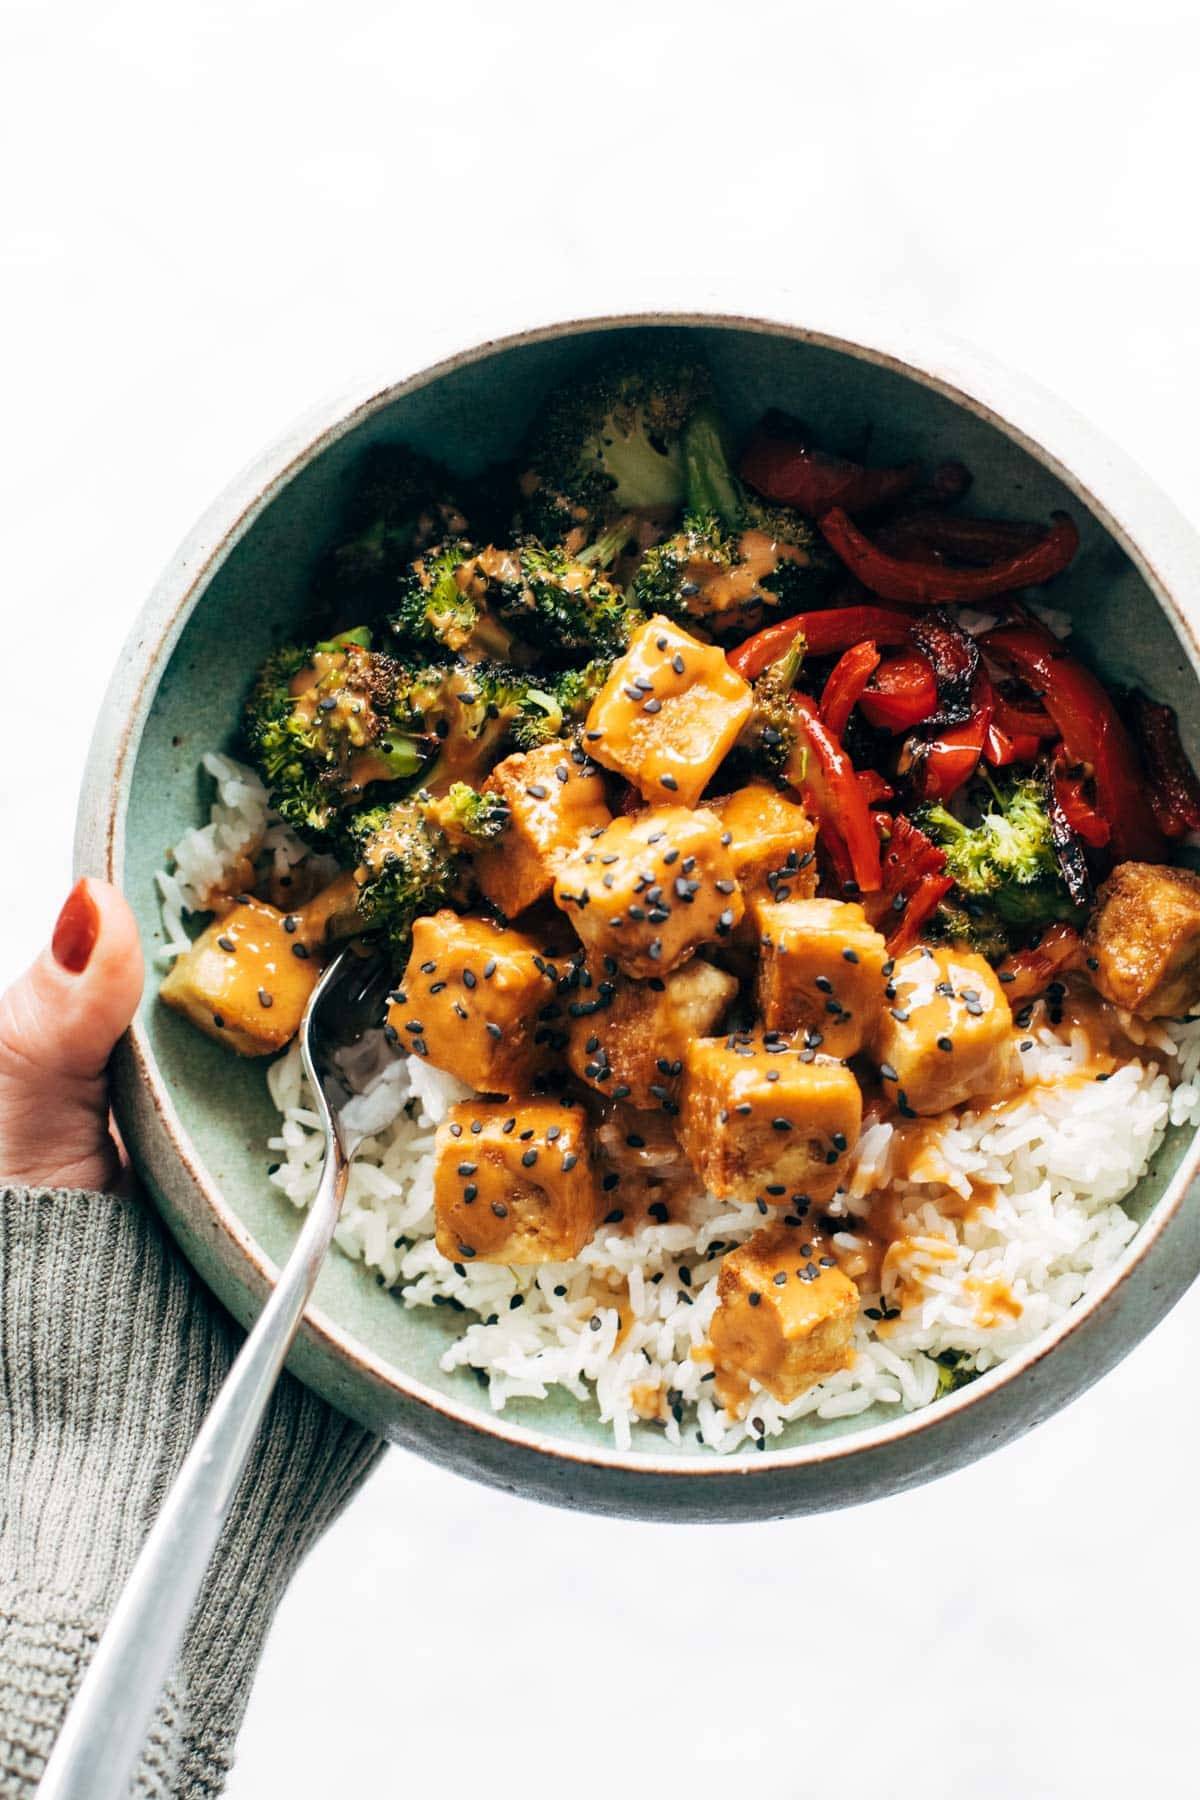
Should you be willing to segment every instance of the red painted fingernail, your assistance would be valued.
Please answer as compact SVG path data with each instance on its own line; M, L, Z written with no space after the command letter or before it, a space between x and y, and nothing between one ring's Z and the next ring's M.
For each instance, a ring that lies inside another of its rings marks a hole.
M87 966L99 933L100 913L83 877L73 888L57 919L51 942L52 953L59 964L70 973L81 973Z

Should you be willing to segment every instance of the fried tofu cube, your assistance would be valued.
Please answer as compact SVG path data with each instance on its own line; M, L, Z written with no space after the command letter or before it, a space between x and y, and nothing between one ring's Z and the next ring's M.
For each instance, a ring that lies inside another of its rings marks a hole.
M872 1047L886 1092L894 1097L902 1114L936 1114L978 1096L1002 1093L1012 1081L1016 1057L1011 1009L991 967L981 956L955 948L922 946L904 954L895 961L891 982L895 993L882 1012Z
M884 1003L888 954L885 939L871 927L859 904L814 898L801 900L759 903L754 914L761 936L757 983L758 1008L765 1028L790 1033L803 1031L809 1045L842 1060L855 1054L873 1037Z
M554 1100L523 1100L500 1103L469 1101L454 1105L436 1132L434 1190L437 1247L450 1261L475 1260L515 1266L567 1261L577 1256L594 1231L598 1210L598 1188L591 1155L587 1120L583 1109Z
M734 1398L749 1379L755 1381L781 1403L788 1404L813 1385L854 1364L853 1332L860 1305L857 1286L837 1267L825 1267L805 1251L803 1229L778 1225L764 1228L723 1258L717 1284L718 1301L710 1327L710 1346L721 1398Z
M711 1033L738 990L737 978L698 958L662 977L636 982L621 978L600 985L607 996L598 1008L570 1021L567 1060L575 1075L604 1094L646 1111L665 1108L674 1113L686 1046L693 1038Z
M414 922L410 959L400 986L389 1004L387 1030L393 1042L483 1093L509 1094L527 1089L552 1057L555 1033L540 1015L554 1002L558 975L531 937L481 918L465 917L445 909Z
M602 777L590 763L578 761L579 751L564 742L551 742L525 754L513 754L498 764L483 785L483 792L500 796L508 806L509 824L498 840L474 852L474 869L481 890L508 918L516 917L551 890L558 857L573 848L584 832L608 824L611 818Z
M286 914L257 899L244 899L207 926L187 951L178 956L159 988L161 999L209 1035L245 1056L269 1055L279 1050L295 1035L321 970L308 934L298 927L299 914Z
M694 805L750 718L754 703L750 686L731 669L722 650L699 641L663 617L655 616L633 634L627 651L614 665L605 685L593 702L586 721L585 744L597 761L630 781L649 803Z
M862 1099L856 1078L844 1064L819 1057L793 1040L739 1033L726 1037L693 1040L686 1053L678 1133L689 1162L713 1195L751 1201L761 1197L768 1186L785 1186L790 1193L811 1199L827 1199L838 1185L861 1129Z
M705 809L662 807L615 819L601 832L585 837L560 863L554 889L555 903L567 914L584 946L595 956L611 956L625 973L639 979L663 974L685 961L705 942L727 940L743 915L744 904L716 816Z
M1088 969L1098 993L1115 1004L1144 1018L1185 1015L1200 998L1200 876L1187 869L1128 862L1118 865L1102 885L1085 942Z
M802 805L765 783L754 782L730 794L706 802L721 821L734 870L748 901L805 899L816 893L818 877L815 855L817 828Z

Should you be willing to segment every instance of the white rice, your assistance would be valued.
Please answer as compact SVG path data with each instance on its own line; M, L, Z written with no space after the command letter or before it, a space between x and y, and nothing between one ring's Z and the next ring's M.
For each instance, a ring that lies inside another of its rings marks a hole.
M449 1106L471 1093L453 1078L391 1048L375 1033L344 1057L356 1126L370 1133L352 1169L336 1242L345 1254L364 1263L404 1306L448 1308L461 1320L461 1332L442 1357L442 1367L478 1370L496 1411L518 1397L540 1399L556 1386L596 1405L619 1447L628 1447L638 1418L657 1417L669 1439L727 1451L748 1440L765 1442L804 1414L830 1420L881 1406L909 1411L933 1400L945 1378L940 1355L980 1372L1014 1354L1063 1316L1122 1252L1137 1228L1121 1205L1147 1169L1169 1124L1200 1124L1200 1020L1151 1023L1121 1019L1144 1056L1098 1081L1087 1072L1091 1049L1083 1030L1034 1029L1021 1037L1022 1090L1009 1105L923 1121L920 1156L898 1174L900 1134L891 1123L870 1124L857 1147L846 1191L825 1210L846 1220L834 1243L846 1253L864 1241L855 1234L884 1188L898 1217L876 1293L864 1288L854 1365L783 1406L754 1384L744 1420L725 1412L716 1400L706 1344L722 1250L747 1238L765 1222L759 1207L697 1195L685 1205L673 1199L671 1223L600 1230L575 1262L527 1268L447 1262L434 1243L432 1166L435 1128ZM182 922L245 853L297 861L298 842L271 821L261 783L226 757L208 757L204 764L218 785L211 822L176 847L174 874L159 877L171 950L187 946ZM315 1190L324 1145L294 1045L266 1071L270 1095L281 1116L269 1178L296 1207L307 1206Z

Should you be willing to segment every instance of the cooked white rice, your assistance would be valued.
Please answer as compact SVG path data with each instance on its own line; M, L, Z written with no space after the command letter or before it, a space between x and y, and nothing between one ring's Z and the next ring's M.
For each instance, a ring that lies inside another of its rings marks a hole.
M837 1247L849 1253L876 1196L887 1187L899 1218L876 1293L864 1290L854 1365L783 1406L754 1384L746 1418L731 1417L716 1401L706 1345L722 1252L764 1224L761 1208L698 1195L687 1205L672 1200L673 1222L599 1231L576 1261L533 1268L447 1262L434 1245L433 1132L448 1107L471 1090L374 1035L345 1056L356 1126L370 1133L352 1169L336 1242L345 1254L364 1263L404 1306L449 1308L463 1325L441 1364L478 1370L496 1411L517 1397L542 1398L556 1385L595 1405L623 1448L638 1418L657 1417L671 1442L694 1441L719 1451L772 1438L799 1416L844 1417L880 1405L910 1410L933 1400L946 1373L935 1359L948 1354L980 1372L1015 1353L1064 1315L1119 1255L1137 1228L1121 1205L1150 1164L1169 1123L1200 1123L1200 1019L1162 1027L1122 1018L1144 1056L1097 1080L1087 1072L1092 1049L1082 1029L1036 1028L1020 1039L1024 1089L1009 1105L922 1122L921 1155L897 1174L899 1135L892 1123L872 1123L859 1142L846 1195L825 1210L846 1215ZM187 946L183 917L203 906L244 857L289 871L304 858L303 846L269 814L265 789L253 774L225 756L203 759L217 786L210 824L185 836L159 881L170 954ZM266 1080L282 1123L265 1148L274 1159L269 1178L295 1206L306 1207L315 1191L324 1144L294 1045L267 1070Z

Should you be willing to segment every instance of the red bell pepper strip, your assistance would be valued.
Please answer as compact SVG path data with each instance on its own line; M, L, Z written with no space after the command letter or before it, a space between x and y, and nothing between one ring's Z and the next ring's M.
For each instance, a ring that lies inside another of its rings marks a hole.
M974 565L987 565L1034 548L1045 535L1046 526L1032 522L999 520L948 513L932 509L906 513L892 519L875 534L877 544L896 556L919 560L939 555Z
M908 899L900 922L886 938L889 954L897 955L913 947L919 937L921 928L954 884L953 876L930 874L922 877Z
M851 714L871 676L880 664L880 654L874 642L867 638L844 652L827 679L821 696L820 715L827 728L839 738L843 735Z
M1054 513L1052 526L1035 547L983 568L958 569L927 561L908 561L883 551L860 531L844 509L834 507L818 520L819 528L834 552L869 591L897 604L930 605L980 602L1010 591L1045 582L1069 565L1079 545L1078 530L1066 514Z
M814 656L839 655L866 638L883 645L901 645L907 641L911 617L899 610L871 605L859 605L801 614L768 626L747 639L727 656L730 666L747 680L753 679L784 654L798 635L803 635L807 653Z
M903 650L883 660L860 698L860 710L870 724L878 729L899 733L909 730L930 717L937 708L938 699L936 679L929 661L916 650Z
M1057 803L1071 831L1092 849L1102 849L1108 845L1111 835L1110 827L1084 794L1085 783L1082 777L1069 775L1056 769L1053 776Z
M927 658L934 674L939 705L932 722L941 726L961 725L968 721L975 707L974 690L981 663L980 653L974 638L961 628L950 613L938 607L914 616L910 629L910 636L915 648Z
M876 769L872 769L857 770L856 778L870 808L875 808L882 802L888 801L894 797L895 790ZM876 818L877 828L880 819L886 820L887 814L879 814Z
M914 463L894 468L868 469L858 463L808 447L804 442L760 426L752 437L742 457L739 470L742 479L769 500L792 507L812 518L837 505L854 513L887 504L909 491L917 481L918 469Z
M1147 799L1145 781L1132 743L1112 701L1097 677L1067 653L1061 644L1036 622L1022 622L988 632L980 642L986 657L1017 674L1040 695L1063 740L1067 763L1088 765L1095 781L1097 809L1110 826L1112 850L1119 860L1161 861L1166 846Z
M1174 710L1139 693L1133 696L1133 717L1135 729L1150 779L1150 802L1160 829L1167 838L1178 838L1200 827L1200 783L1186 757L1179 738Z
M1083 942L1074 927L1064 922L1051 925L1045 932L1037 945L1014 953L998 967L997 976L1010 1003L1035 997L1043 993L1053 980L1070 969L1079 967L1084 961Z
M798 785L810 810L817 818L824 836L830 829L844 849L850 877L864 895L878 891L881 883L879 842L867 801L850 759L838 739L822 721L815 702L802 693L791 695L796 717L797 751L805 752L802 773L797 769Z
M1030 763L1038 759L1043 741L1057 737L1057 727L1044 709L1029 705L1021 707L1009 702L989 682L993 708L984 749L985 759L995 767L1004 767L1016 763Z
M975 688L973 713L964 724L938 730L932 738L909 746L911 759L909 773L914 792L923 801L946 801L964 785L974 774L986 746L992 713L990 685L981 680Z
M955 882L945 874L945 852L902 813L888 822L889 839L882 857L882 896L888 904L872 906L872 921L886 937L889 950L894 954L911 947L918 937L920 928Z

